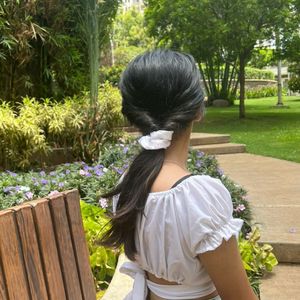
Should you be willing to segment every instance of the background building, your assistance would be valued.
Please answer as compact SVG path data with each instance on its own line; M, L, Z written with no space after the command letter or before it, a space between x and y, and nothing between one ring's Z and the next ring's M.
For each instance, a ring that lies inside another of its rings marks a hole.
M144 9L144 4L143 0L124 0L122 1L123 11L127 11L129 9L133 7L136 7L139 11L143 11Z

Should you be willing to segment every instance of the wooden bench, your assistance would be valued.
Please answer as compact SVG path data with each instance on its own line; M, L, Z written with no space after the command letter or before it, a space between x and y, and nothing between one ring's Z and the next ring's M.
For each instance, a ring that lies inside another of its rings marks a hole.
M89 262L89 255L84 233L80 210L79 194L77 190L72 190L49 198L28 202L16 207L0 211L0 300L96 300L95 288Z

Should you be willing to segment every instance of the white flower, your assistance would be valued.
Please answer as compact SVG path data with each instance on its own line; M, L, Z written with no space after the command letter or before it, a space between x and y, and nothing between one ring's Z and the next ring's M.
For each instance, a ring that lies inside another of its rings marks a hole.
M107 168L103 168L103 172L105 173L109 170Z

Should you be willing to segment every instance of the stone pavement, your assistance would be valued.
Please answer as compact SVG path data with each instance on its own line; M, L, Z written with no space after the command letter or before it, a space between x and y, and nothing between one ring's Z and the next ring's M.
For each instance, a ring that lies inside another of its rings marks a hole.
M256 223L261 230L261 242L269 243L274 247L274 251L280 263L274 270L273 274L269 274L263 281L261 288L262 296L261 300L273 300L275 297L281 300L300 300L300 164L283 160L246 153L237 154L219 155L217 158L221 167L227 175L237 183L244 187L248 192L250 204L253 212L254 223Z

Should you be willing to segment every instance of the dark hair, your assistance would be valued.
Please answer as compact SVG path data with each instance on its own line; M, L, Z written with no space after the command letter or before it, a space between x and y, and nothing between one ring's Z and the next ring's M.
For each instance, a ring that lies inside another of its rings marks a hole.
M131 61L123 73L120 82L120 88L122 96L122 112L132 124L136 127L145 135L158 130L173 130L174 134L187 127L196 117L198 113L203 111L203 93L200 83L200 75L194 60L191 55L168 50L159 49L141 54ZM132 163L122 181L110 192L103 196L107 198L120 194L116 214L110 219L110 229L105 233L100 242L103 245L116 248L124 244L125 253L131 260L135 260L136 249L135 240L135 231L138 214L143 213L147 198L153 184L163 165L165 149L147 150L143 149Z

